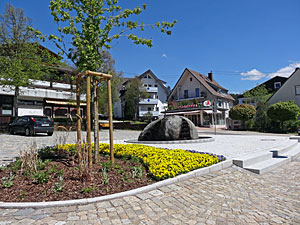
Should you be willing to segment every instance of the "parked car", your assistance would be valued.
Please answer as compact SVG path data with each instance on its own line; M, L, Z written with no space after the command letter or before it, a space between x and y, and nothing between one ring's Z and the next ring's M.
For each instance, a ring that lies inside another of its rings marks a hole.
M26 135L27 136L31 136L36 134L37 133L47 133L47 135L51 136L53 135L54 127L54 122L47 117L45 116L27 115L29 116L22 116L16 117L14 121L9 124L9 133L11 134L22 133Z

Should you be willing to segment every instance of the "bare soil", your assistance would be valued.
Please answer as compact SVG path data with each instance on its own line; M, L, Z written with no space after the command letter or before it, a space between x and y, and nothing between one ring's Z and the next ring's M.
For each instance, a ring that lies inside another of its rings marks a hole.
M131 160L119 159L115 159L115 165L106 166L110 163L108 156L101 156L101 160L100 163L93 165L92 169L85 173L80 173L78 166L73 166L63 161L50 161L43 170L38 170L41 172L49 171L48 182L37 182L37 179L34 179L32 174L28 175L19 169L15 170L7 168L0 170L0 201L7 202L34 202L51 201L87 198L102 196L125 191L133 189L154 183L156 181L149 177L146 169L143 164ZM5 179L13 176L13 185L4 185L4 181ZM137 168L142 168L143 173L137 173ZM107 179L105 179L105 174L104 170L107 171ZM58 172L63 170L63 172Z

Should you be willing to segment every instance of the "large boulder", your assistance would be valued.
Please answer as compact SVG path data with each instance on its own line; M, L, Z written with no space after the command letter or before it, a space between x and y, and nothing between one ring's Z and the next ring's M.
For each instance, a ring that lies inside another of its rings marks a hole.
M152 122L146 126L139 136L138 140L141 141L160 141L181 140L198 139L198 133L196 128L194 124L188 119L182 116L168 116L163 118L162 118Z

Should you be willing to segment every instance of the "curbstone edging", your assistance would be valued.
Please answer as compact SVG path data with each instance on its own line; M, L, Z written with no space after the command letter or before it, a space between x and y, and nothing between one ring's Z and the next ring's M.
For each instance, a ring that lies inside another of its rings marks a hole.
M0 208L4 209L19 208L40 208L57 207L68 206L81 205L98 202L105 201L128 196L135 195L154 190L162 187L168 185L172 184L192 178L210 173L216 171L224 169L232 166L232 159L227 159L227 160L211 166L194 170L188 173L179 175L179 176L165 180L146 186L135 189L109 195L91 198L71 200L60 201L40 202L26 202L22 203L10 202L0 202Z

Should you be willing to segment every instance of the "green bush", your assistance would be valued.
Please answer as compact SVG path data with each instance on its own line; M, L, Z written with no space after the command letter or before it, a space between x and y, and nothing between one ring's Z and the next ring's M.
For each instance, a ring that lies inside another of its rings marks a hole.
M296 121L300 111L299 107L292 101L288 101L284 102L279 102L274 104L270 106L267 112L268 117L275 121L279 121L281 125L281 130L283 133L284 129L284 122L287 121Z
M239 120L246 121L253 118L255 116L256 112L256 110L254 106L247 104L241 104L234 106L230 109L229 114L230 118L235 120Z

